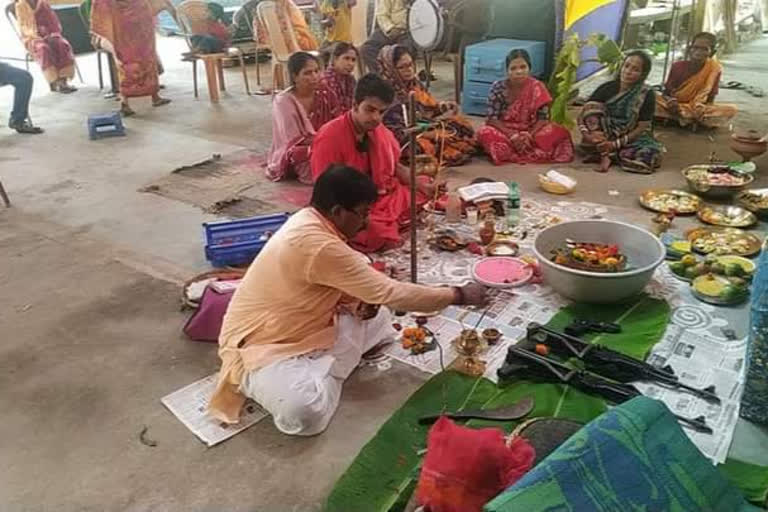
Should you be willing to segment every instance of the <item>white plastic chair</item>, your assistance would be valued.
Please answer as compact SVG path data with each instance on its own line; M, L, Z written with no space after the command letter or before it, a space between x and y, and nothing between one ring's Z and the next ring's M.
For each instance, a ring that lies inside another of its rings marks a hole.
M357 0L356 5L351 10L351 28L352 44L359 50L368 38L369 34L369 28L367 23L369 0ZM364 69L362 59L358 58L358 74L362 76Z
M267 33L267 37L270 43L272 62L272 76L273 90L277 90L285 88L288 82L287 71L287 62L294 50L299 48L294 31L291 25L288 23L285 31L281 26L278 18L277 9L277 3L272 0L265 0L258 4L257 9L257 13L259 20Z

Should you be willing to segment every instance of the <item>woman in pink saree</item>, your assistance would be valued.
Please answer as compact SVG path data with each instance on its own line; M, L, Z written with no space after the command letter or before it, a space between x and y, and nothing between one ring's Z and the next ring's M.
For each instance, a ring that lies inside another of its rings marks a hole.
M273 104L272 129L272 144L268 157L266 168L266 176L274 182L293 177L303 184L311 185L313 181L310 166L309 150L317 130L327 122L341 114L341 106L335 94L320 85L320 63L316 57L306 52L297 52L290 56L287 64L292 86L275 96Z
M121 113L126 117L135 113L128 104L128 99L133 97L152 96L152 106L156 107L170 103L170 99L162 98L159 94L159 80L160 66L156 51L153 0L91 0L91 32L96 46L109 51L114 57L117 66L121 99Z
M23 41L27 50L39 64L52 91L64 93L73 93L77 89L67 83L74 77L74 55L70 44L62 35L62 28L58 18L47 0L16 0L15 11Z
M526 50L513 50L506 58L508 78L494 83L489 94L489 111L486 125L479 129L476 134L477 139L494 164L513 163L521 164L530 163L555 163L570 162L574 155L572 139L568 130L562 126L548 120L547 106L553 101L544 84L530 76L530 58Z

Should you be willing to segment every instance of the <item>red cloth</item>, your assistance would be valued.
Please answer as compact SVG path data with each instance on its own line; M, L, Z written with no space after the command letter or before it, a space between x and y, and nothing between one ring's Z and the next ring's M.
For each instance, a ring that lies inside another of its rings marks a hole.
M522 164L529 163L568 162L573 159L573 145L569 131L562 126L552 122L539 120L538 112L552 102L552 98L544 84L533 78L529 78L513 103L508 105L506 86L503 82L495 84L490 95L491 111L514 135L510 138L494 127L487 125L480 128L476 134L478 141L496 166L509 162ZM500 113L495 111L504 108Z
M532 467L536 452L527 441L518 437L513 438L511 445L507 447L503 431L497 428L473 429L457 425L446 417L441 417L429 431L427 442L427 452L416 491L418 502L431 512L481 512L484 505L523 476Z
M392 133L383 124L368 133L368 151L357 151L357 145L351 113L347 112L324 125L317 133L312 143L310 157L312 175L315 180L333 164L344 164L355 168L361 172L370 175L377 187L379 196L371 209L368 228L357 235L350 243L361 252L373 252L401 245L400 229L408 224L410 216L410 188L399 181L396 172L401 152L399 144ZM417 203L421 207L426 201L426 197L418 192Z

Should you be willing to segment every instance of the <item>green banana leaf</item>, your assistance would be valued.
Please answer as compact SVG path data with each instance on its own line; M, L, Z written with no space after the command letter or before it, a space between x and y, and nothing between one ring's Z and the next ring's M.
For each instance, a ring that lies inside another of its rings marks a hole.
M418 470L422 457L421 452L426 446L427 426L418 425L418 417L440 410L460 410L466 408L493 408L512 404L526 396L534 396L535 407L530 417L558 417L572 419L586 423L606 410L606 403L601 399L560 384L546 384L517 380L498 386L484 378L472 378L453 371L445 371L431 378L385 423L371 441L365 445L357 457L336 484L328 498L325 507L326 511L350 511L363 510L371 512L398 511L402 509L412 493L418 478ZM594 306L575 304L561 310L548 325L559 330L576 318L586 318L620 323L625 330L621 334L594 336L593 341L634 357L643 357L662 337L670 316L669 306L663 301L643 296L631 303ZM511 431L519 422L493 422L473 420L466 424L474 427L491 426Z

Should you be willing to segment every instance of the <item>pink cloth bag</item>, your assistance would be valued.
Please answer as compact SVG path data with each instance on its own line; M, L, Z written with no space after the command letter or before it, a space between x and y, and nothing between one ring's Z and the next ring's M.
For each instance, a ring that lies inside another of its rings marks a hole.
M205 289L198 308L191 316L183 328L184 333L193 341L211 342L217 343L226 311L229 303L234 293L234 289L223 291L218 291L209 285Z

